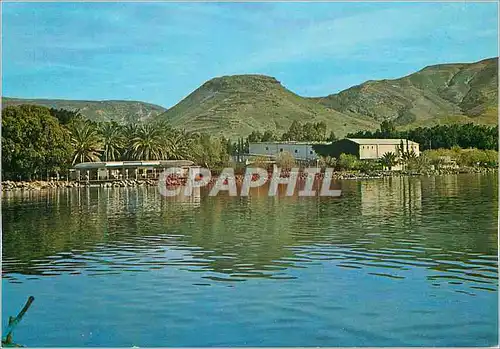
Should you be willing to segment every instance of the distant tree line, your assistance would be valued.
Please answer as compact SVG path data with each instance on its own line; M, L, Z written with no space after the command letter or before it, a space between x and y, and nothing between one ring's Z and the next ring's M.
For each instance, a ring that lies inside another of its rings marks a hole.
M384 121L376 131L362 131L348 134L346 138L404 138L416 142L420 144L420 150L444 148L449 149L453 147L468 148L475 148L485 150L498 150L498 126L493 127L471 123L465 124L441 125L430 127L420 127L405 131L397 131L394 125L391 121Z
M325 122L309 123L311 122L302 123L299 121L293 121L289 129L280 136L271 131L268 130L263 133L254 130L247 138L248 142L259 142L282 141L335 141L337 139L333 131L327 134L327 126Z

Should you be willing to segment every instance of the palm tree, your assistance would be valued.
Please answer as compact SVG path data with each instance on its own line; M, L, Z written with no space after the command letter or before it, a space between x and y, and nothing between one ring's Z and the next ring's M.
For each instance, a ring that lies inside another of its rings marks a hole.
M194 137L188 133L184 131L172 131L165 137L164 144L164 158L169 159L178 160L191 158L193 154L193 149Z
M131 143L131 148L132 154L131 154L134 159L147 160L157 160L162 158L164 153L163 144L162 134L160 129L156 128L154 124L145 124L138 127L136 135L133 139Z
M398 145L398 149L400 156L400 160L401 164L403 164L405 168L405 170L407 166L412 164L416 161L417 157L416 153L413 149L409 150L409 143L407 139L406 142L406 148L404 147L403 140L401 140L401 142L399 146Z
M396 154L392 152L388 152L382 155L381 162L383 166L388 168L388 170L391 170L393 166L397 165L398 162Z
M122 160L133 160L133 144L134 140L137 136L139 127L138 124L127 124L120 128L120 133L123 140L123 145Z
M102 138L103 150L103 155L104 161L116 160L120 158L123 145L123 138L121 134L119 125L114 122L106 122L101 125L99 132Z
M88 122L81 122L73 125L70 131L71 133L71 142L75 150L72 163L73 165L77 162L84 162L88 161L90 162L99 161L99 158L101 150L101 144L96 126Z

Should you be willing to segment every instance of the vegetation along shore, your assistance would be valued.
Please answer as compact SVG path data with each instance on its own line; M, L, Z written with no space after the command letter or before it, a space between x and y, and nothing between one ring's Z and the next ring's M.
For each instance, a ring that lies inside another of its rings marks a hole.
M236 160L241 155L247 154L249 142L281 140L312 141L334 141L338 137L321 122L313 123L293 122L287 131L280 136L271 131L262 132L254 131L244 138L228 139L204 133L188 132L174 128L165 121L157 121L129 124L90 121L77 112L30 105L9 106L2 110L2 179L10 182L3 182L2 188L29 188L76 185L77 184L13 185L12 181L19 182L43 181L52 182L63 179L66 184L68 171L75 163L98 161L188 159L203 167L209 168L215 173L224 167L234 167L237 173L243 170L244 165ZM432 174L488 171L496 169L498 157L498 126L494 127L469 123L418 128L401 131L390 121L384 121L376 131L360 131L346 136L360 138L404 138L421 143L422 156L393 159L384 157L379 161L359 160L354 155L343 154L336 158L330 156L318 145L316 151L320 156L317 166L333 168L338 172L338 178L378 177L388 175L382 170L398 162L403 165L403 171L396 174ZM284 153L276 158L276 164L281 168L293 168L296 164L291 154ZM127 186L149 184L140 182L122 181L120 185ZM265 166L264 159L253 157L254 166Z

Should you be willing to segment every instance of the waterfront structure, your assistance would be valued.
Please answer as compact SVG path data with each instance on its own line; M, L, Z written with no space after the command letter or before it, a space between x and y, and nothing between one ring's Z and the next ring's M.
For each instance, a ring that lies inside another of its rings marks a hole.
M395 154L399 158L401 155L401 144L404 151L414 152L416 156L420 156L419 144L415 142L404 139L370 139L346 138L321 147L328 155L338 158L342 153L355 155L357 157L361 160L374 160L382 158L384 154L391 152Z
M157 179L162 171L168 168L177 167L183 169L181 175L185 175L190 168L194 167L194 162L187 160L161 160L157 161L144 160L140 161L123 161L101 162L87 162L76 164L74 167L71 175L72 179L79 181L83 180L94 181L110 181L128 179Z
M249 156L264 156L273 159L277 157L280 153L289 152L296 160L309 161L316 160L320 157L315 151L313 147L317 144L326 145L330 144L332 142L304 142L285 141L281 142L261 142L249 143Z

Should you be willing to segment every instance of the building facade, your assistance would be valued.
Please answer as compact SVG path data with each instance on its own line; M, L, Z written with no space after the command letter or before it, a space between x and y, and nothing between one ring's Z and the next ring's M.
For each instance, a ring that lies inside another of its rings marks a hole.
M313 148L313 145L317 144L321 144L326 145L331 143L299 142L293 142L265 142L249 143L249 156L264 156L274 158L281 153L287 152L291 154L296 160L301 160L306 161L317 160L319 157Z
M342 153L355 155L357 157L362 160L378 159L382 158L384 154L391 152L395 154L399 157L401 156L401 144L404 151L414 152L416 156L420 156L419 144L415 142L404 139L362 139L346 138L321 147L323 152L324 152L331 156L338 158Z
M196 167L192 161L186 160L160 160L158 161L121 161L99 162L87 162L76 164L71 172L71 179L79 181L111 181L127 179L157 179L164 170L170 168L180 168L184 172L179 175L186 175L189 168Z

